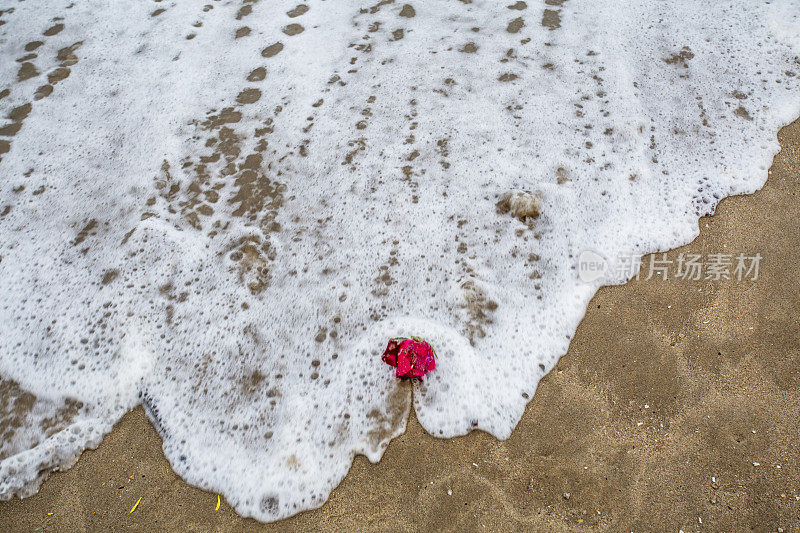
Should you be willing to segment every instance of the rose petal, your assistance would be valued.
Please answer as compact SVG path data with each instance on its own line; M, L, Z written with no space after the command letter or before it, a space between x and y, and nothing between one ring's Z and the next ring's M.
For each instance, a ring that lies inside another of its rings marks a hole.
M406 377L412 368L412 363L410 358L408 352L404 350L400 350L398 353L396 373L397 377Z
M391 366L396 367L397 365L397 353L399 349L400 344L397 340L393 339L389 341L386 349L382 356L383 361Z
M392 366L396 367L396 377L401 378L413 378L422 380L425 375L436 367L435 362L435 356L430 344L422 340L398 338L390 340L382 357L383 361Z

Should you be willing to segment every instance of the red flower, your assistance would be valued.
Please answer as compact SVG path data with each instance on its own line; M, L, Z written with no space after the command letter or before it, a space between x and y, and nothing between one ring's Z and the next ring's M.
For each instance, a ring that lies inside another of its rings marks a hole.
M429 343L417 337L409 338L395 338L390 340L385 351L382 356L382 360L389 365L396 368L396 378L416 378L421 380L430 371L435 369L435 353Z

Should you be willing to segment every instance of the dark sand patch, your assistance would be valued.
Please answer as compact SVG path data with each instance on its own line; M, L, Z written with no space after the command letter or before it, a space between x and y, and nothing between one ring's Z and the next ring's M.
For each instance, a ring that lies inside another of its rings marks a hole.
M308 12L309 8L307 5L301 4L290 10L286 14L291 18L295 18L301 16L307 12Z

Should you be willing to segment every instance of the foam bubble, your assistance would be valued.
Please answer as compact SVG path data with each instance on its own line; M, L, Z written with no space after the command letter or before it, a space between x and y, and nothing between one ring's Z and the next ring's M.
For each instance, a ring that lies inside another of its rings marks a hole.
M605 257L642 254L686 243L697 234L697 217L712 212L721 197L757 190L778 147L775 132L800 112L798 2L612 2L565 0L544 3L444 2L423 3L287 2L20 3L1 13L0 110L7 119L0 127L0 432L0 499L34 492L44 471L68 467L85 447L95 446L124 412L141 403L164 439L164 452L176 471L189 482L222 494L241 514L270 521L321 505L360 453L377 462L391 439L403 432L411 403L428 433L447 438L479 428L506 439L542 377L564 352L599 282L580 282L574 258L588 248ZM400 383L379 357L389 336L426 337L438 352L437 369L421 384Z

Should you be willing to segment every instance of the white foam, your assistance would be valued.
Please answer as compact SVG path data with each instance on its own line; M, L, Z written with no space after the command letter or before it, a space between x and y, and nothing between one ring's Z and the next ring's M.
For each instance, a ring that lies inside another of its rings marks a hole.
M762 185L777 146L776 131L800 113L799 2L553 1L510 10L512 3L439 1L414 3L415 17L401 4L310 1L307 13L290 17L294 2L200 3L133 2L19 3L0 17L0 80L16 80L27 42L43 40L31 61L40 74L11 84L0 110L20 123L18 106L33 104L0 163L0 373L3 398L0 429L12 428L0 450L0 498L31 494L47 469L69 466L84 447L94 446L124 412L141 402L164 439L164 451L176 471L190 482L220 493L242 514L272 521L322 504L360 452L376 462L391 439L404 431L412 394L379 358L389 336L422 335L438 352L437 370L413 389L413 407L426 430L435 436L452 437L479 427L503 439L511 433L540 379L563 353L597 285L579 281L574 258L587 248L609 257L662 250L690 241L697 234L697 220L727 195L752 192ZM45 98L34 99L45 77L66 65L70 72ZM540 217L514 218L534 204ZM305 31L289 36L283 28L300 23ZM57 22L65 27L53 36L40 35ZM73 45L77 63L57 51ZM512 211L502 199L514 191Z

